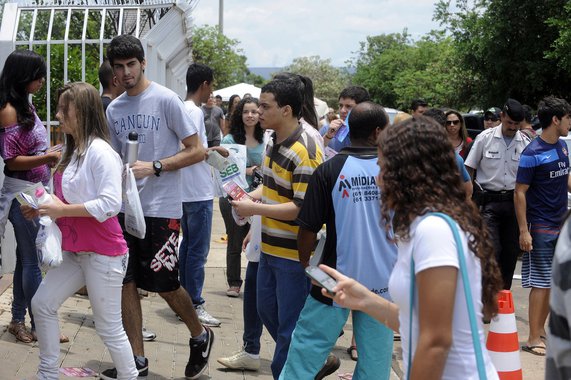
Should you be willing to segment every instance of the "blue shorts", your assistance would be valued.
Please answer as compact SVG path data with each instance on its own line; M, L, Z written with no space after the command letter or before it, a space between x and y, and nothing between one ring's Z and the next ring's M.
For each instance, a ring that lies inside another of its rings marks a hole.
M538 225L530 225L530 232L532 239L533 250L530 252L525 252L522 257L522 287L527 288L542 288L549 289L551 286L551 276L552 262L557 241L561 228Z

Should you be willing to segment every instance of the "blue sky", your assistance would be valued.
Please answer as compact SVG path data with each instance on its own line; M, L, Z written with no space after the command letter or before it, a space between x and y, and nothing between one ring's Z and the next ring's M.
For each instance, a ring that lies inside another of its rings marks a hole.
M365 41L366 36L387 33L402 32L405 27L415 40L432 29L439 28L438 24L432 20L435 0L273 0L224 0L224 34L241 42L240 46L248 59L248 66L255 67L265 66L280 67L287 65L296 57L318 55L322 58L331 58L334 66L343 66L359 49L359 41ZM207 24L218 25L218 0L198 0L193 13L194 23L198 26Z

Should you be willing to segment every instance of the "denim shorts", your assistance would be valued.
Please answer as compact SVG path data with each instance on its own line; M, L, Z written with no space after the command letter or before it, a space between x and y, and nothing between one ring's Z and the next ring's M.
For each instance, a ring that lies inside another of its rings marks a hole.
M529 230L532 238L532 244L533 248L531 252L525 252L522 257L522 287L527 288L545 288L547 289L551 287L551 276L552 262L558 237L560 232L560 228L542 225L531 225Z

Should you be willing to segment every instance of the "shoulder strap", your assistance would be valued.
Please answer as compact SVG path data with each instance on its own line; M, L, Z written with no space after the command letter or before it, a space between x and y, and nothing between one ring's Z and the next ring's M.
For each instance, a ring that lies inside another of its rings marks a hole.
M477 367L480 380L485 380L487 379L479 334L468 275L467 273L464 252L458 229L455 222L446 214L438 212L429 212L424 217L431 215L439 217L445 220L451 228L457 248L460 271L464 290L470 323L471 332L476 359ZM411 256L411 266L410 307L409 330L408 370L407 373L407 379L410 379L411 366L412 362L412 327L415 287L415 271L414 260Z

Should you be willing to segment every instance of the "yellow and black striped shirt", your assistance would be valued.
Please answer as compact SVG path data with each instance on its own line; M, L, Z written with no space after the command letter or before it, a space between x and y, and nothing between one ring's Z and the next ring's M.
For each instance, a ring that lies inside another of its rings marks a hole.
M262 202L266 204L281 204L293 201L296 206L301 207L310 177L315 169L323 160L323 153L312 137L304 131L300 124L295 132L280 144L275 143L276 136L274 132L267 146L263 166L263 183ZM299 261L297 246L297 236L299 227L295 221L285 221L263 216L262 221L262 252L269 255Z

